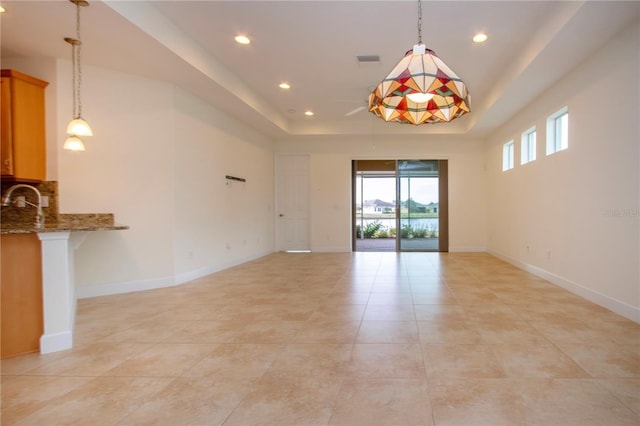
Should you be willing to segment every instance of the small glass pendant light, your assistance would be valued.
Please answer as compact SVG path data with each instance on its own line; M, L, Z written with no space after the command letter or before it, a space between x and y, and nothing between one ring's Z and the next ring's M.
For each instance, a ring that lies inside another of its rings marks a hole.
M64 149L74 151L85 151L85 146L81 139L74 135L70 135L66 140L63 147Z
M84 151L85 149L83 142L77 136L93 136L92 130L88 123L82 118L81 87L82 76L81 61L81 47L80 22L80 6L85 7L90 4L85 0L68 0L76 5L76 38L66 37L64 40L72 46L72 69L73 103L73 118L67 127L67 134L70 135L64 143L64 149L79 151Z

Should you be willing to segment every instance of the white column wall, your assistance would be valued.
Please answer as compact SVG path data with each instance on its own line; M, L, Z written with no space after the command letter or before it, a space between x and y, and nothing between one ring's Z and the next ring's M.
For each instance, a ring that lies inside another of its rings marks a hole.
M44 233L38 234L42 248L43 314L43 323L44 327L43 334L40 338L40 352L45 354L62 350L69 349L73 346L73 332L75 316L75 294L73 264L73 249L69 232L61 232L57 233Z

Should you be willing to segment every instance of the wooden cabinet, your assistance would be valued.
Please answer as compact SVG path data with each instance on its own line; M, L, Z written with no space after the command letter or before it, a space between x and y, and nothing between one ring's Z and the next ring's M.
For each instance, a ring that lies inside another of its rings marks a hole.
M45 88L49 83L13 70L1 70L0 114L1 118L0 129L1 140L0 159L0 167L3 180L27 182L38 182L46 179L46 146L45 123Z
M0 307L1 357L5 358L22 354L39 351L40 346L39 342L44 330L43 319L42 263L41 254L41 243L36 233L28 234L4 234L0 235L1 253L1 292Z

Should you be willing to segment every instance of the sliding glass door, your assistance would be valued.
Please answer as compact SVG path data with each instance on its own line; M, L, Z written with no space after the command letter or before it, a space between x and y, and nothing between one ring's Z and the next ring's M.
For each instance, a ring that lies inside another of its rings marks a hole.
M354 182L353 251L397 251L396 231L397 226L396 205L397 195L396 160L361 160L354 163Z
M397 168L398 200L400 200L399 213L398 243L400 251L441 251L441 221L442 213L440 171L440 160L399 160Z
M448 251L448 209L447 160L360 160L353 163L353 251Z

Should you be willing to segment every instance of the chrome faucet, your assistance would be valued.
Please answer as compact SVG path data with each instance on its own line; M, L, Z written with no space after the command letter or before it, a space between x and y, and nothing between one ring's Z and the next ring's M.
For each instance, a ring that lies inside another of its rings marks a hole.
M44 227L44 216L42 208L42 199L41 194L37 188L33 186L24 184L17 184L10 187L2 198L1 206L9 206L11 203L11 196L14 190L20 188L28 188L36 192L37 198L37 204L34 204L26 200L25 199L25 204L28 204L34 207L36 207L37 211L34 225L36 228L40 228Z

